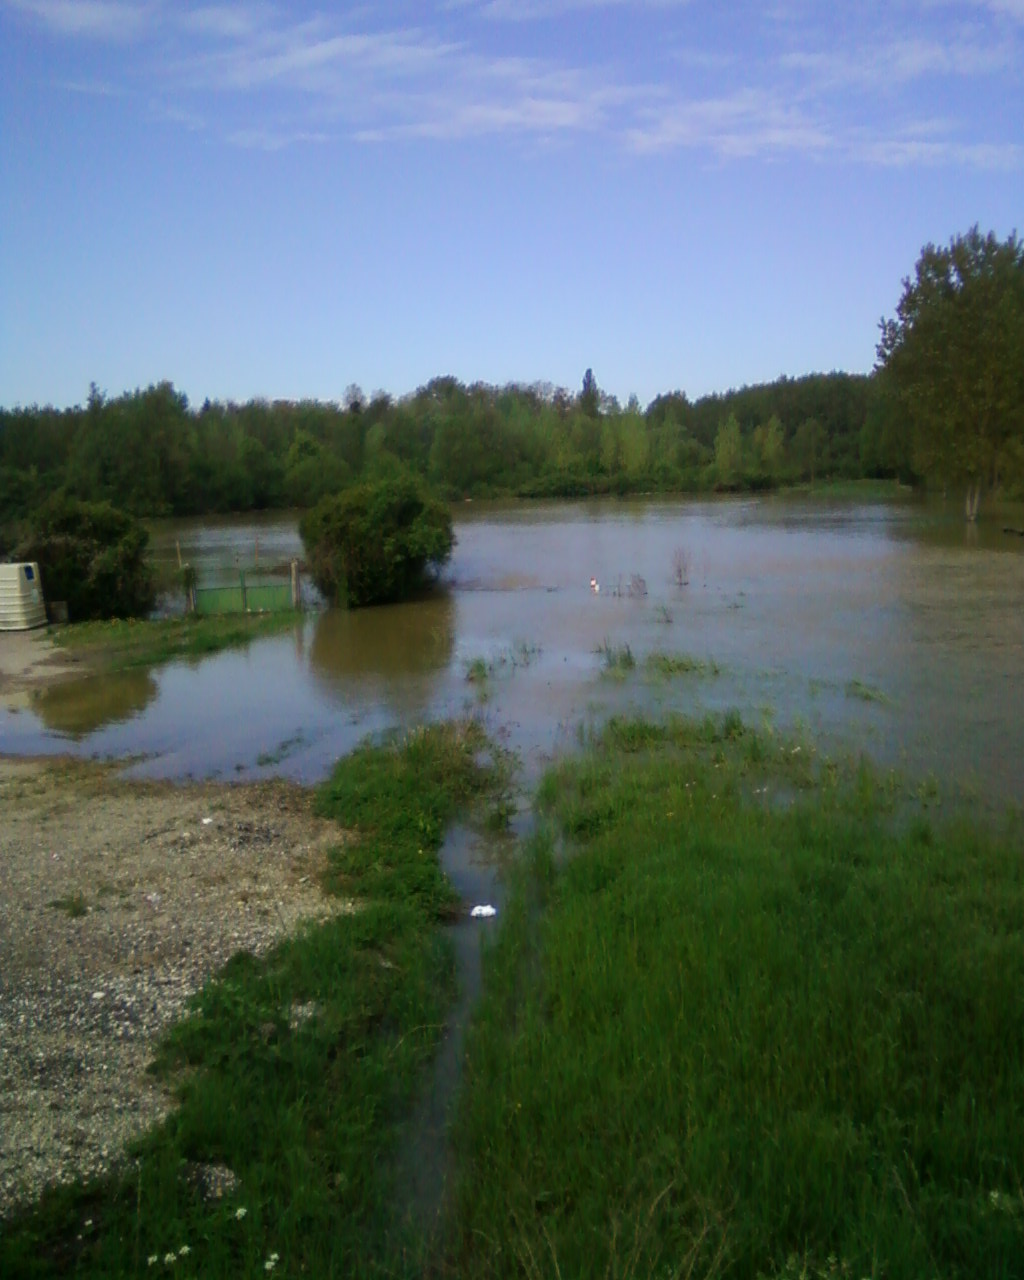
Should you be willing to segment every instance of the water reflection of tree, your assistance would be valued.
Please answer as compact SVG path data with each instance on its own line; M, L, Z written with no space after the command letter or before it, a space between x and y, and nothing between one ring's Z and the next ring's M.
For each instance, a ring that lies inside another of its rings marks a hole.
M328 610L317 621L310 648L310 664L312 673L335 691L340 684L365 683L372 686L383 685L384 700L392 701L389 691L392 687L396 694L404 683L445 670L450 664L454 655L456 622L454 599L449 592L438 591L425 598L414 602L352 610Z
M131 720L141 714L157 695L158 687L156 680L148 671L130 671L113 675L96 676L48 687L33 696L32 708L48 729L77 741L110 724Z

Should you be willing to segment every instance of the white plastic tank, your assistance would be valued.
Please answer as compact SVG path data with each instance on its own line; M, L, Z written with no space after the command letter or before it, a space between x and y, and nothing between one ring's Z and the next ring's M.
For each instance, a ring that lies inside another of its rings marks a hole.
M32 563L0 564L0 630L26 630L45 625L47 620L38 564Z

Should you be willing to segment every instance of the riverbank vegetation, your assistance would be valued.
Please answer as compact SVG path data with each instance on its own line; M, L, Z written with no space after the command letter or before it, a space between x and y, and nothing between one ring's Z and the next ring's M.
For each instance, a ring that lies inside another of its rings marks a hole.
M109 399L94 386L85 407L61 411L38 407L0 411L0 511L8 519L31 512L45 494L61 489L86 500L106 500L138 515L190 515L316 505L322 498L402 464L450 498L514 495L532 497L769 487L827 476L893 475L899 467L873 439L873 381L868 377L829 373L690 400L682 391L657 397L644 411L634 399L625 406L598 391L593 380L577 394L547 385L471 386L440 376L400 401L380 392L368 401L354 388L343 404L306 402L205 403L196 409L168 382Z
M343 910L325 923L309 926L260 960L242 953L195 999L191 1013L162 1044L155 1070L178 1094L179 1106L160 1128L138 1141L128 1159L107 1179L48 1191L37 1205L0 1225L0 1274L11 1277L172 1275L176 1277L335 1276L420 1276L423 1260L405 1230L393 1193L394 1160L402 1128L441 1030L454 985L453 956L437 925L461 908L437 862L446 827L457 814L501 808L509 777L507 762L472 722L425 727L387 745L367 746L340 763L318 794L317 809L350 827L351 836L331 853L323 882Z
M1024 885L1019 814L990 830L955 814L939 820L933 800L864 760L824 759L808 739L786 740L731 713L702 720L615 719L576 756L551 768L536 797L540 824L515 865L498 936L485 956L484 995L468 1037L452 1140L453 1185L441 1231L424 1238L396 1194L395 1165L453 993L454 964L437 926L460 908L436 858L448 822L466 808L505 813L508 766L474 724L437 725L354 753L319 791L318 807L354 830L330 858L325 885L356 908L287 942L264 960L238 956L161 1047L157 1069L179 1090L180 1108L107 1180L55 1191L0 1229L3 1274L234 1276L277 1275L644 1276L897 1280L1020 1275L1024 1262Z
M944 486L957 487L964 493L966 518L976 520L983 490L998 489L1001 475L1008 471L1019 479L1024 461L1024 243L1013 234L1003 243L991 233L984 237L975 225L966 235L956 237L945 247L926 246L917 262L914 279L906 278L895 318L884 322L878 349L884 391L891 403L891 414L901 425L913 468Z
M552 825L524 857L498 943L488 957L484 999L469 1042L456 1140L462 1188L451 1247L454 1273L465 1276L886 1277L1021 1276L1024 1265L1024 886L1018 826L994 836L957 822L942 828L906 795L895 775L877 775L868 764L820 761L808 742L783 743L732 715L702 722L614 720L582 757L557 765L542 784L540 802Z
M296 614L287 612L261 614L191 615L158 619L117 619L52 627L49 633L56 645L70 652L91 671L100 672L150 667L176 659L197 659L230 648L242 647L256 639L292 629L296 624Z

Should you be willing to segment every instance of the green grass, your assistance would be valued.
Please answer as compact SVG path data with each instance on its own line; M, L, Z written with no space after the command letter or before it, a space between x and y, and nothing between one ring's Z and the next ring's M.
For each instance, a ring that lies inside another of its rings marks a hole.
M839 479L823 478L812 481L801 481L781 488L779 492L805 492L812 496L835 498L851 498L866 501L889 501L907 490L896 481L873 478L849 478Z
M670 679L682 675L703 675L716 676L720 674L720 667L715 661L699 659L687 654L655 651L648 654L643 661L643 668L646 673L657 678Z
M198 617L194 616L153 620L119 620L77 623L51 629L50 633L57 645L74 652L100 668L122 670L126 668L155 665L179 658L198 658L229 648L243 646L258 638L291 630L296 624L296 614L289 612L270 614Z
M485 996L469 1042L457 1141L463 1180L449 1245L450 1271L461 1276L872 1277L881 1280L1024 1276L1024 876L1019 825L1000 835L964 822L937 829L904 785L864 763L823 761L807 746L748 729L734 713L701 721L614 721L588 753L549 772L538 797L551 825L526 857L497 942L487 958Z
M393 1158L454 994L454 958L436 922L451 915L457 901L436 860L446 824L459 812L502 799L508 767L475 724L425 727L386 745L366 745L340 763L317 795L317 809L352 827L353 837L332 852L327 884L357 908L287 939L262 960L239 954L195 1000L190 1015L164 1039L155 1069L177 1090L180 1105L160 1128L136 1144L132 1160L106 1179L49 1191L35 1207L0 1226L0 1275L15 1277L87 1276L262 1277L271 1258L275 1276L420 1276L419 1242L409 1237L393 1199ZM227 1166L238 1181L222 1198L205 1198L196 1173L209 1165Z
M295 1276L670 1277L806 1280L1010 1280L1024 1276L1024 866L1020 817L985 830L965 812L940 826L937 782L911 783L863 758L827 759L806 739L785 738L732 712L698 719L613 718L578 757L553 766L538 789L539 833L523 848L497 935L485 956L485 993L469 1033L453 1142L457 1185L437 1255L415 1236L394 1201L393 1162L452 994L454 963L437 927L457 906L436 859L446 825L462 810L503 811L509 766L474 723L437 725L357 751L318 792L317 806L356 832L331 855L328 886L360 909L290 939L263 961L237 957L162 1046L158 1069L180 1090L180 1110L136 1148L138 1163L95 1185L53 1192L21 1219L0 1228L0 1275L260 1276L276 1254L275 1273ZM240 1181L222 1200L203 1199L193 1173L204 1164L227 1165Z

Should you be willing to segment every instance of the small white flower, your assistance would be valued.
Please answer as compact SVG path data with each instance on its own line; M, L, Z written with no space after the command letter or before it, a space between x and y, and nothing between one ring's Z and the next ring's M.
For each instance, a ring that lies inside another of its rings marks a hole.
M178 1257L186 1257L191 1252L190 1248L187 1244L183 1244L180 1248L178 1252Z
M147 1263L148 1266L152 1266L156 1264L159 1259L157 1254L153 1254L148 1256Z
M236 1219L239 1220L243 1219L246 1216L247 1210L244 1206L241 1206L236 1209L235 1214Z
M177 1260L175 1252L167 1252L164 1257L164 1263L169 1266L174 1264Z
M264 1265L265 1269L268 1273L274 1270L279 1259L279 1256L277 1252L272 1252L266 1260Z

